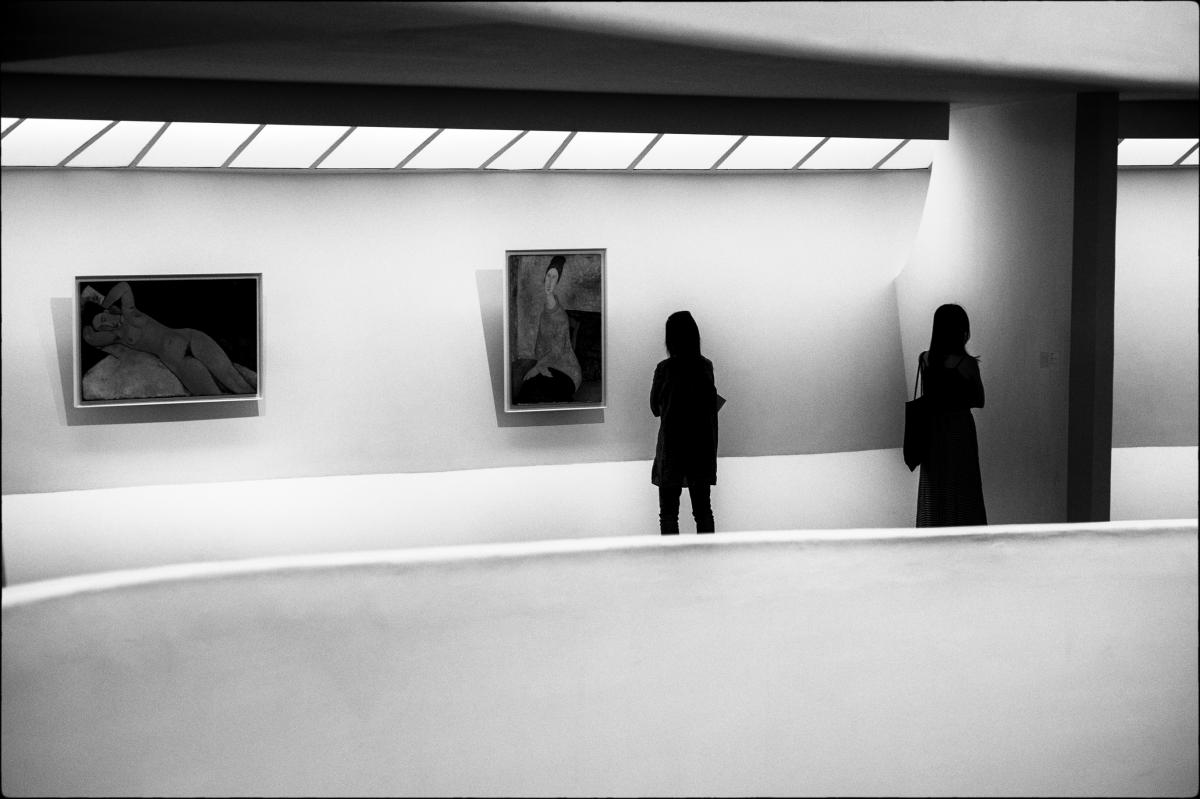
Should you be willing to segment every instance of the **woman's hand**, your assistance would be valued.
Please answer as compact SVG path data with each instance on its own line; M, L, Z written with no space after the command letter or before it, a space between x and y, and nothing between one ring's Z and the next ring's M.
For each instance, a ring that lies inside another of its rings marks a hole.
M93 287L88 284L81 293L81 304L85 304L89 302L93 302L99 304L103 303L104 297Z

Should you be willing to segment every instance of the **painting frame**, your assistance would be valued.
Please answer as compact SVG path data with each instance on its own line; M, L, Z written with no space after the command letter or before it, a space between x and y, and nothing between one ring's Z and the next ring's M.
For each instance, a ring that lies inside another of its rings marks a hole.
M503 274L503 370L504 412L513 413L605 409L607 394L607 346L606 331L607 249L594 248L518 249L506 250ZM554 295L558 309L551 309L547 293ZM557 278L550 277L558 257ZM532 357L540 349L543 359Z
M74 408L258 401L263 399L262 272L237 273L104 274L73 277L72 383Z

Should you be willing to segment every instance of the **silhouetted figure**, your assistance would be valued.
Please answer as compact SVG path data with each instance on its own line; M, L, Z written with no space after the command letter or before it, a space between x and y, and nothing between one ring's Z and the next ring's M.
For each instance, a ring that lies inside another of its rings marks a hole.
M582 369L572 346L569 317L558 298L555 290L563 272L566 257L555 254L546 270L543 287L543 308L539 317L533 356L536 362L525 374L517 398L518 403L570 402L582 381Z
M959 305L947 304L939 307L934 314L930 348L919 356L923 396L930 398L930 436L926 453L920 468L916 527L987 525L980 473L976 426L970 409L984 407L984 394L977 358L966 353L965 346L971 335L967 313Z
M654 375L650 399L651 412L661 419L652 471L652 483L659 487L660 529L662 535L679 534L678 515L682 488L687 486L698 533L713 533L715 528L709 488L716 483L716 455L718 434L717 413L721 402L716 391L712 363L701 354L699 329L688 311L678 311L667 318L665 341L669 357L658 364Z

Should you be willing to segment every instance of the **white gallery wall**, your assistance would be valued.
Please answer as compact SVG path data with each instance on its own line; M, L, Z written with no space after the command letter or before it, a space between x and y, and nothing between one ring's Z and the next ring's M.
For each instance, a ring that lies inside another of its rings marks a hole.
M656 506L648 476L656 426L646 399L667 313L689 307L697 317L727 405L721 415L721 479L714 493L719 530L909 526L914 515L916 479L899 461L903 400L911 393L916 354L927 346L932 311L940 302L959 301L971 315L989 402L977 416L990 521L1060 521L1064 515L1073 102L1064 100L952 110L950 140L931 173L748 175L315 174L5 170L2 195L3 505L7 579L16 582L105 569L265 555L655 532ZM1122 170L1119 176L1113 518L1192 518L1196 508L1196 170ZM264 402L81 410L70 408L71 280L76 275L243 272L264 273ZM608 247L607 336L608 408L602 412L502 414L501 270L505 248ZM345 480L375 474L374 492ZM103 522L129 506L118 528ZM1058 354L1051 367L1041 367L1041 352Z
M1198 321L1200 317L1200 288L1198 258L1200 247L1200 188L1197 169L1122 170L1117 186L1116 282L1114 296L1113 447L1159 447L1196 446L1198 442Z
M1200 242L1200 194L1197 169L1122 169L1117 186L1116 277L1114 302L1113 443L1111 519L1195 518L1200 500L1198 460L1198 340L1200 336L1200 289L1198 285Z
M727 405L721 415L721 456L749 456L868 450L900 446L904 391L893 282L913 240L928 180L928 173L787 175L243 174L9 170L3 182L3 491L9 493L268 478L427 471L648 459L653 455L656 421L648 411L649 386L669 312L689 308L697 320ZM238 415L233 405L70 410L71 283L74 275L259 272L263 273L263 391L257 415ZM607 410L506 416L501 411L501 274L505 249L606 247Z

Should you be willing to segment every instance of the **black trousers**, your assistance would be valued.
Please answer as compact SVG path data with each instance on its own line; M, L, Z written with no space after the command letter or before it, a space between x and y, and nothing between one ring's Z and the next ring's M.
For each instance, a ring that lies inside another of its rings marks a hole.
M706 484L688 486L693 516L696 523L697 533L714 533L715 525L711 504L711 486ZM660 533L664 535L679 534L678 516L682 486L659 486L660 521Z

